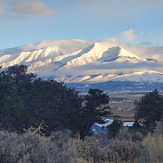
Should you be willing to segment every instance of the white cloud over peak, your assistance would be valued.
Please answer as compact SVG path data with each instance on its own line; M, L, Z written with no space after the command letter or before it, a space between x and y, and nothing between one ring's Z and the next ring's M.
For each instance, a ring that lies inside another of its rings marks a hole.
M122 32L120 35L122 38L123 39L127 41L131 41L136 39L136 35L134 30L133 29L129 29L129 30Z
M122 32L116 35L111 38L109 38L105 39L116 43L122 42L126 43L124 42L128 43L132 43L130 42L137 40L139 35L137 37L135 30L131 29L129 29L127 30Z

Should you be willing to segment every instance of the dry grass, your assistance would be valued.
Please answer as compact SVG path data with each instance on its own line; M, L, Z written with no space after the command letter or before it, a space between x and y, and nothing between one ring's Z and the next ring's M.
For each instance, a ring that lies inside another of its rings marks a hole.
M155 135L149 134L144 138L143 143L143 144L147 149L149 153L150 159L151 161L149 162L154 163L162 163L163 161L163 135Z
M40 135L40 133L37 129L33 130L30 129L23 134L4 132L6 131L0 131L0 162L3 163L55 163L53 162L60 163L69 163L69 158L65 151L60 149L62 148L58 146L58 140L52 140L52 137L47 137L43 135Z
M2 131L0 131L0 163L163 163L163 136L162 132L158 132L159 126L156 133L147 135L142 142L142 135L133 133L129 133L129 130L123 129L115 139L109 140L105 134L97 134L90 137L86 137L84 141L74 138L70 138L70 131L60 131L53 133L48 137L42 134L39 129L31 129L27 130L24 134L13 133Z
M47 137L41 133L38 129L33 130L29 129L23 134L4 132L6 131L0 131L0 163L128 163L132 162L138 163L141 159L141 163L143 159L142 151L142 147L140 143L136 143L131 141L122 140L118 140L110 141L108 140L106 135L97 135L88 137L83 141L78 139L74 139L70 137L70 133L67 131L59 131L52 134L51 136Z

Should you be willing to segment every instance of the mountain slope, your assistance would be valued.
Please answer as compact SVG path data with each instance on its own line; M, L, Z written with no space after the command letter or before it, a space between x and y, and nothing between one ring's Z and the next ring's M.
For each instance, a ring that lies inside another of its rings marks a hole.
M144 61L146 61L146 59L138 57L138 56L128 51L122 47L120 46L115 47L110 48L105 52L104 52L100 60L104 62L114 61L121 62L129 62L136 63Z
M104 42L97 42L78 40L63 40L59 41L46 41L35 44L28 44L20 47L9 49L2 50L0 56L0 63L4 68L16 64L24 64L28 65L30 71L36 73L39 77L46 78L54 78L63 81L67 83L98 83L110 81L119 81L159 82L163 82L162 64L155 60L148 58L149 59L144 58L132 53L126 49L121 46L112 46L111 44Z

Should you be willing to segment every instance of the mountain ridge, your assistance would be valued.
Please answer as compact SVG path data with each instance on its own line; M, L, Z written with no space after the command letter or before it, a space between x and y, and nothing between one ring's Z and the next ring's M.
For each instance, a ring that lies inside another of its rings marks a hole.
M0 55L0 64L3 68L17 64L25 64L29 67L29 71L38 74L39 77L45 78L54 78L58 80L63 80L67 83L97 83L111 81L124 81L151 82L163 82L163 75L159 68L163 66L159 61L152 58L148 58L141 57L133 53L126 49L122 46L118 45L112 45L108 43L104 42L98 42L79 40L62 40L58 41L46 41L34 44L29 44L21 46L16 48L3 50Z

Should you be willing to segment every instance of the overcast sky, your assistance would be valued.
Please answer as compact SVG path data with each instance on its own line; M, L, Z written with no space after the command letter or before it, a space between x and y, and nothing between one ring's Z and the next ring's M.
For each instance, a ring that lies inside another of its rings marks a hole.
M33 43L45 40L77 39L92 40L115 40L133 45L139 44L144 45L163 46L163 0L0 0L0 49L13 47L28 43Z

